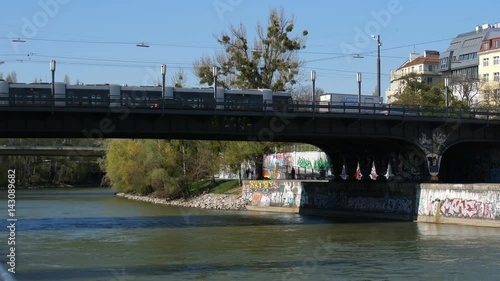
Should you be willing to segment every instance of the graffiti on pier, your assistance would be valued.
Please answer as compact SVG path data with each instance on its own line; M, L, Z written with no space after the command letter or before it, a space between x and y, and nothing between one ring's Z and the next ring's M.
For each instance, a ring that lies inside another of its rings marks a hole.
M249 181L245 183L245 187L243 190L243 199L247 201L250 204L255 206L270 207L296 207L300 206L302 188L300 182L294 181Z
M405 197L394 199L390 198L387 196L384 198L354 197L348 199L347 208L354 209L360 211L375 211L388 213L403 214L411 214L412 206L412 200Z
M460 198L450 199L446 198L441 204L440 211L443 216L451 217L464 218L495 219L495 209L492 203L484 203L480 201L474 200L465 200Z

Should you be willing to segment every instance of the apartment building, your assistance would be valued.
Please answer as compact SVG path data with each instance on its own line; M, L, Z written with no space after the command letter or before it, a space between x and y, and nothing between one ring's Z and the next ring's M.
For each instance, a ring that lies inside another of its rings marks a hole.
M500 29L488 33L488 34L481 43L480 51L478 52L479 64L478 70L481 88L480 89L480 95L479 100L482 105L500 105Z
M418 75L418 80L429 84L430 85L434 85L441 82L441 74L439 68L439 62L440 56L439 52L435 51L426 50L423 56L417 53L411 53L409 59L402 65L398 69L391 71L391 80L390 85L386 92L387 103L391 103L395 101L395 96L403 91L405 86L401 77L414 73Z
M479 72L480 60L478 54L482 47L483 41L500 31L500 22L494 25L486 24L476 26L475 30L467 33L460 34L452 40L448 49L440 54L439 69L445 77L449 78L451 91L454 96L460 99L465 100L471 105L478 105L480 98L480 91L481 85Z

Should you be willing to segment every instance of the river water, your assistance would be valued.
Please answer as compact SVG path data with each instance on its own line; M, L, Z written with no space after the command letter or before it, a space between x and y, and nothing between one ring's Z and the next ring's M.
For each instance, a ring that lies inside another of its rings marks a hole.
M16 279L20 281L29 280L101 280L105 281L162 280L500 280L500 229L461 226L337 219L286 214L199 210L157 205L115 197L110 189L66 189L17 191ZM2 262L6 267L7 244L6 217L2 224L1 236ZM6 198L6 192L2 191L2 198Z

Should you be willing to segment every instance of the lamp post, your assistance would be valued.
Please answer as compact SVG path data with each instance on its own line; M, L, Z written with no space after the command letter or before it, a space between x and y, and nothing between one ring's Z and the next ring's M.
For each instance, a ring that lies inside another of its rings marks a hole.
M373 40L377 40L378 51L377 58L377 96L380 97L381 95L381 65L380 52L380 48L382 44L380 40L380 35L372 35Z
M446 111L448 111L449 103L448 90L449 92L448 88L449 84L449 78L447 77L444 78L445 90L445 101Z
M212 71L214 82L214 95L215 107L217 103L217 83L218 69L215 65L212 69Z
M165 87L166 69L166 64L162 64L161 66L162 84L162 111L164 110L165 98Z
M311 72L312 89L312 100L313 110L315 107L315 86L316 76L316 72L317 71L313 70Z
M362 77L362 73L360 72L357 73L358 90L358 101L359 111L360 113L361 105L361 87Z
M55 78L56 62L55 60L51 60L50 63L50 68L52 75L52 81L51 90L53 102L54 105L55 101Z

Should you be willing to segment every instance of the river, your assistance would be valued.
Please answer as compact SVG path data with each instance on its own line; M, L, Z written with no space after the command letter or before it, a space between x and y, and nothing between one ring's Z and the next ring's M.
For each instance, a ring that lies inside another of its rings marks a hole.
M29 280L86 280L120 281L175 280L500 280L500 229L463 226L339 219L241 211L217 211L180 208L133 201L114 196L110 189L87 189L17 190L16 207L17 224L16 233L16 279L20 281ZM8 231L5 226L5 217L1 233L2 264L6 265ZM6 191L1 194L7 210Z

